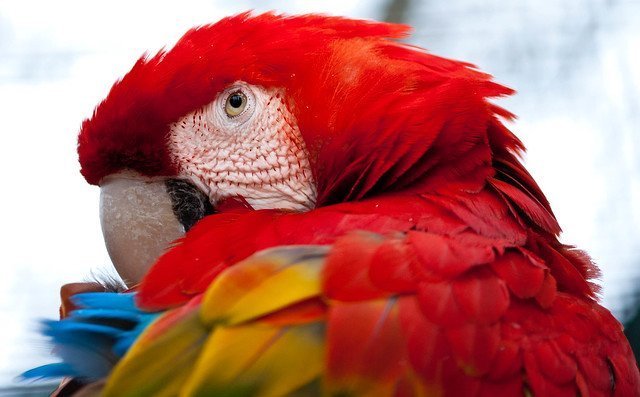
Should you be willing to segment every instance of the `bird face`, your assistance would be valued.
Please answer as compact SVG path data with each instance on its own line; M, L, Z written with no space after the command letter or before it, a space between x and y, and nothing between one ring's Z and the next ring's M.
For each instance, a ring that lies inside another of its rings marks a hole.
M126 170L107 176L100 182L101 192L100 216L107 249L115 267L128 284L135 284L141 279L150 265L164 252L171 242L179 238L200 219L214 212L216 204L229 197L238 198L254 209L309 210L315 203L316 191L305 145L292 113L287 105L284 92L276 88L266 88L239 81L231 84L218 94L213 101L187 114L169 125L167 137L168 154L171 162L177 165L177 175L170 177L146 177L132 170Z
M214 101L186 115L170 126L168 139L170 156L179 167L178 172L207 194L212 205L225 197L240 196L254 209L276 208L294 210L308 210L314 205L316 193L306 148L295 119L284 99L285 93L278 89L270 89L236 81L219 94Z
M486 102L486 98L511 93L468 65L434 56L393 40L407 34L405 26L314 15L290 17L269 13L257 15L245 13L188 31L170 50L140 59L122 79L115 83L106 99L82 125L78 145L81 171L89 183L101 186L101 219L108 252L127 285L136 284L161 254L203 217L240 205L254 209L301 211L393 193L447 192L452 189L479 191L493 171L487 131L497 114L509 118L509 114ZM519 148L519 142L507 130L496 127L496 142L506 148Z

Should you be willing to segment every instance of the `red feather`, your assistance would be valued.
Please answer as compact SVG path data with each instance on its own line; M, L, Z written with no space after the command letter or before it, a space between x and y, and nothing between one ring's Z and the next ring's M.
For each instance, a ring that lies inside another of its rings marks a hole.
M399 323L397 301L376 301L334 304L329 311L327 339L328 348L327 357L327 382L333 395L348 394L362 394L366 391L387 394L394 390L398 381L408 374L410 369L406 360L406 346Z
M537 396L596 395L632 396L640 394L640 374L617 321L595 301L597 289L591 281L599 273L586 255L558 242L559 226L542 191L517 158L524 146L500 121L514 116L487 101L513 92L468 64L442 58L392 40L406 35L405 26L310 15L289 18L271 13L254 16L247 13L191 30L172 49L140 59L82 126L78 147L83 176L96 185L104 176L127 167L146 175L176 175L176 165L169 163L164 140L169 124L185 114L210 102L228 84L239 79L255 85L283 88L308 150L318 196L315 209L303 214L276 210L254 211L238 202L221 205L218 213L202 220L157 261L140 286L138 296L140 306L156 310L182 305L203 293L220 272L259 250L284 244L333 244L322 276L323 296L272 316L270 320L278 324L327 319L328 383L335 390L361 390L369 382L390 387L390 394L460 396L521 395L530 392Z

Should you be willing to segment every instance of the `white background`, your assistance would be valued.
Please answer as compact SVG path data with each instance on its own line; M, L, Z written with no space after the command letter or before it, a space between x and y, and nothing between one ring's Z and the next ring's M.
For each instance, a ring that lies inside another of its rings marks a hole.
M102 241L97 213L98 191L80 177L75 148L80 123L141 54L174 42L188 28L251 8L260 10L275 9L292 13L318 11L357 17L381 19L386 0L292 1L287 3L272 1L118 1L99 2L0 0L0 275L0 386L10 384L20 371L51 360L45 342L36 335L36 319L57 317L58 289L63 283L84 280L91 272L110 267ZM588 250L603 270L604 302L620 318L626 315L639 279L640 201L640 3L635 1L593 0L544 1L454 0L443 2L413 0L407 21L416 27L416 35L409 40L436 53L473 62L519 92L516 97L499 102L521 117L512 127L530 149L525 162L546 193L564 230L563 241Z

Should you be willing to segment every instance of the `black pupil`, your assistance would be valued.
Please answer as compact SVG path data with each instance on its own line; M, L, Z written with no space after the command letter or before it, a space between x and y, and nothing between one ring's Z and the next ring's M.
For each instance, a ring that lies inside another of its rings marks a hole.
M229 103L231 107L236 108L236 109L241 107L243 103L243 98L241 94L237 93L236 94L232 94L229 99Z

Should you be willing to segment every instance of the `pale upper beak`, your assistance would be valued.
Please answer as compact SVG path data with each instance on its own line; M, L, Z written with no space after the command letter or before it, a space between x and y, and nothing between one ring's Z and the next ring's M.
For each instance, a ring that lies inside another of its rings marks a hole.
M100 184L101 191L100 200L100 219L107 250L117 271L129 287L139 283L151 265L165 252L172 242L184 235L186 227L176 212L175 194L171 194L171 187L166 178L147 178L132 172L123 172L105 178Z

